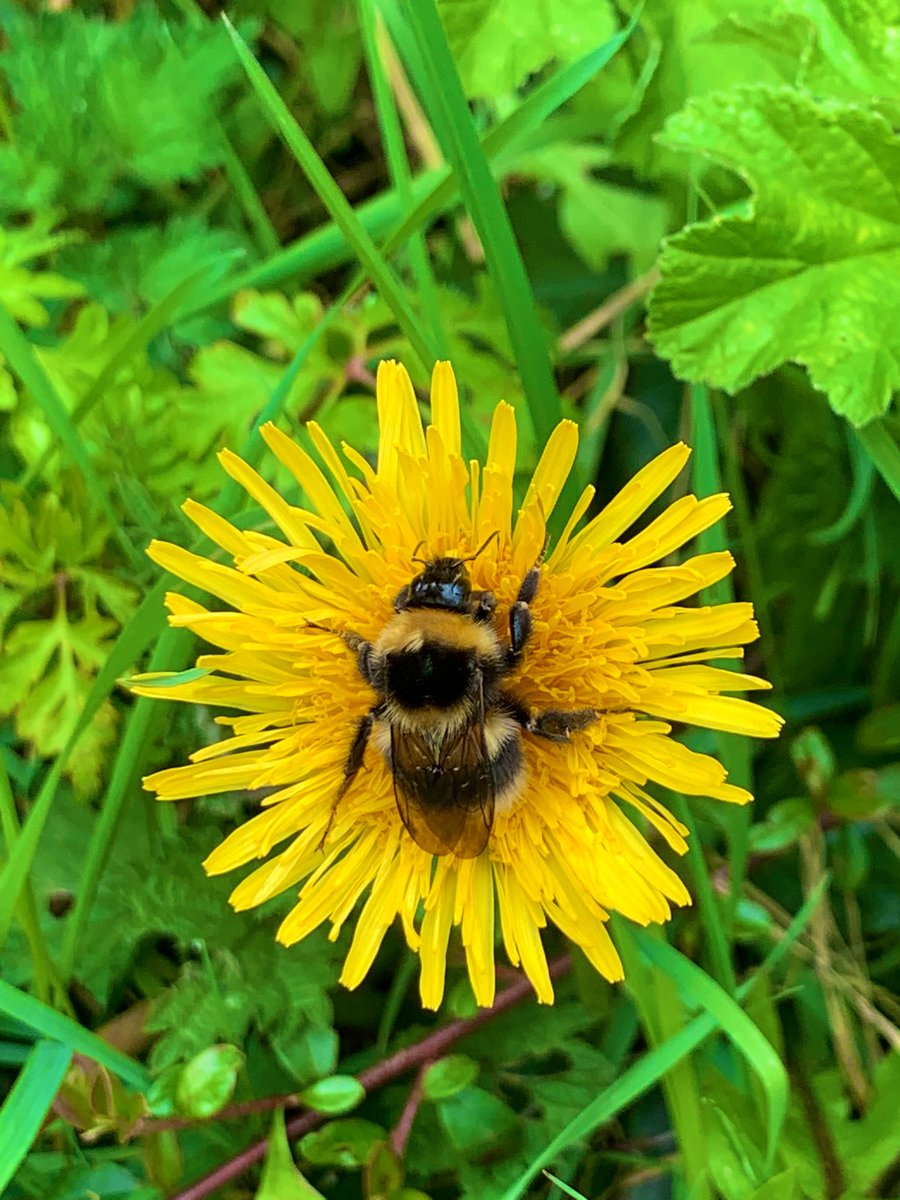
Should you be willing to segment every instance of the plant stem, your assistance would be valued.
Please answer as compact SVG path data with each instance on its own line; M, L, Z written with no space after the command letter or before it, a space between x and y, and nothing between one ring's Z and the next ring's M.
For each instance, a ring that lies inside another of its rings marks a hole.
M900 449L883 417L871 421L863 427L854 429L854 433L879 472L897 499L900 500Z
M400 1050L361 1072L357 1078L368 1093L404 1074L440 1057L458 1041L525 999L533 991L530 982L523 977L498 994L492 1007L480 1010L471 1017L455 1020L429 1034L419 1042ZM238 1177L250 1167L264 1160L268 1149L268 1140L264 1137L173 1197L172 1200L201 1200ZM293 1140L318 1127L329 1119L326 1114L307 1110L286 1123L287 1136ZM551 979L559 978L571 969L571 957L565 955L551 963L549 968ZM266 1108L282 1107L288 1097L269 1097ZM225 1119L230 1110L224 1108L215 1119Z

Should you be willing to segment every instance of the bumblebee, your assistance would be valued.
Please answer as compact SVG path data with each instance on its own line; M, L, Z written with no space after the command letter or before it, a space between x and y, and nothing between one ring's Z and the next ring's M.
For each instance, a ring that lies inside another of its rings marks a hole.
M505 679L520 666L533 627L530 606L538 591L542 556L524 578L508 614L508 640L500 639L494 625L496 602L492 592L473 590L466 565L485 549L492 537L471 557L412 558L424 568L394 599L394 615L374 643L351 633L342 636L356 656L360 675L377 692L378 700L359 722L344 765L344 778L335 801L336 806L360 770L370 738L380 750L392 772L395 799L402 822L416 843L429 854L475 858L485 849L496 813L512 807L527 779L522 743L524 733L561 743L596 720L596 710L531 712L502 686Z

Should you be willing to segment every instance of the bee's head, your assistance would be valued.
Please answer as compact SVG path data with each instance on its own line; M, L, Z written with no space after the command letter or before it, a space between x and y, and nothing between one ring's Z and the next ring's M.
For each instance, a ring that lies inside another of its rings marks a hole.
M425 562L423 571L413 578L409 586L406 608L426 607L464 612L468 611L471 593L471 582L463 559L448 557L441 557Z
M422 543L417 548L411 560L424 566L423 572L415 576L402 595L402 608L435 608L465 613L470 611L472 591L470 577L465 564L475 559L498 534L494 532L475 553L465 558L446 556L429 559L415 557Z

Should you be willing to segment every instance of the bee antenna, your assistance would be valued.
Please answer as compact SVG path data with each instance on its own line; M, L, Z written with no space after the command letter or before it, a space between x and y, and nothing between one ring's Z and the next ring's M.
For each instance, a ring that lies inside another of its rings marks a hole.
M481 554L494 539L499 540L499 531L495 529L489 536L473 554L459 560L462 563L473 561L478 558Z
M425 543L427 539L422 539L416 546L410 560L424 566L428 566L428 560L424 560L418 557L417 556L420 549Z

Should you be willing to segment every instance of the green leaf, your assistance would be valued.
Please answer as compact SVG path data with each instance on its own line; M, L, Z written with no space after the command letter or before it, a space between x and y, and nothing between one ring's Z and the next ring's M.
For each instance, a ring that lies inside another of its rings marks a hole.
M195 178L222 159L222 143L209 114L219 109L223 90L236 76L223 31L205 22L189 26L164 17L151 6L138 6L127 20L113 22L91 19L72 9L33 18L17 9L3 12L8 40L0 61L16 103L9 140L0 145L0 210L27 211L57 203L81 212L112 207L116 183L127 180L153 185ZM65 109L71 118L61 124L57 114Z
M54 1039L106 1067L131 1086L143 1090L149 1085L149 1074L143 1066L121 1052L81 1025L0 979L0 1011L47 1038Z
M222 17L232 41L235 52L270 122L283 139L337 226L339 227L406 334L413 349L425 365L430 367L435 356L423 336L403 288L316 151L306 134L296 122L279 94L224 12Z
M795 1171L791 1168L772 1177L755 1190L749 1200L801 1200L800 1193Z
M11 229L0 228L0 301L18 322L28 326L45 327L49 320L49 313L43 301L76 298L84 292L79 282L55 273L32 269L30 264L80 239L76 231L53 231L60 215L54 210L46 210L33 216L27 224Z
M560 419L561 411L550 361L547 339L538 319L532 291L504 204L479 140L433 0L402 0L401 9L415 41L416 53L422 64L420 87L422 99L444 151L458 179L460 191L483 244L491 277L500 299L535 432L540 442L546 441ZM396 36L400 23L396 20L392 27Z
M759 5L731 15L707 35L710 40L760 48L770 57L785 56L787 80L812 93L870 105L876 97L884 114L896 117L900 100L900 51L891 31L897 15L893 0L784 0L774 9Z
M586 1137L659 1081L674 1066L701 1044L707 1036L719 1027L719 1016L710 1009L692 1020L663 1043L644 1054L598 1095L533 1157L524 1171L502 1194L501 1200L519 1200L540 1170L554 1162L565 1148ZM796 940L808 925L828 886L828 878L823 878L811 892L774 950L770 952L763 969L773 970L784 960ZM763 976L763 970L759 970L738 991L739 998L744 999ZM717 987L709 977L704 977L712 987Z
M208 1046L188 1062L182 1069L175 1091L176 1109L187 1117L204 1118L211 1116L225 1106L234 1094L238 1074L244 1064L244 1055L238 1047L226 1044Z
M786 1116L789 1087L785 1068L772 1046L751 1019L723 989L700 968L671 947L639 932L637 936L642 953L667 972L683 991L716 1017L718 1023L758 1077L766 1095L768 1108L768 1125L767 1168L771 1171L777 1149L778 1138Z
M870 820L888 815L891 811L900 808L900 764L892 764L876 770L859 768L841 773L831 784L825 797L825 804L830 811L847 820Z
M481 1088L470 1086L437 1102L437 1113L439 1121L452 1146L468 1159L477 1158L488 1153L499 1153L510 1146L518 1132L519 1119L514 1111L498 1097Z
M294 1164L285 1128L283 1111L278 1111L274 1116L268 1139L268 1149L259 1185L254 1200L323 1200L321 1195L304 1177Z
M425 1073L423 1087L424 1096L428 1099L434 1101L453 1096L474 1082L479 1072L479 1065L466 1055L456 1054L447 1056L430 1065Z
M365 1089L356 1077L344 1075L334 1075L318 1081L305 1089L301 1094L302 1102L316 1111L331 1115L338 1115L351 1111L360 1104L365 1097Z
M72 1054L72 1047L56 1041L42 1040L36 1043L0 1110L0 1192L6 1188L29 1149L40 1128L66 1073Z
M335 1166L350 1168L363 1166L368 1161L374 1147L386 1138L386 1130L370 1121L358 1118L330 1121L320 1129L305 1135L300 1141L299 1148L305 1159L314 1165Z
M521 4L513 0L439 0L438 8L465 90L469 96L495 97L510 91L552 59L565 63L589 51L614 34L617 22L614 6L605 0L547 0L540 4Z
M815 388L825 392L834 410L859 426L884 412L900 380L900 302L896 285L900 262L900 145L886 120L853 107L840 107L784 89L742 88L696 100L666 125L666 144L704 156L737 170L753 188L751 212L691 226L668 241L661 260L662 278L650 301L650 333L659 353L670 359L678 376L736 391L788 361L806 365Z
M895 754L900 752L900 703L895 703L877 709L866 715L857 727L856 734L857 744L862 751L869 754Z
M659 197L595 178L593 172L610 164L610 153L607 148L591 144L570 144L557 142L545 148L521 155L516 161L516 174L552 183L559 189L558 212L561 231L589 266L598 271L605 267L611 255L622 255L630 259L630 269L636 272L648 270L656 260L668 223L668 204Z

